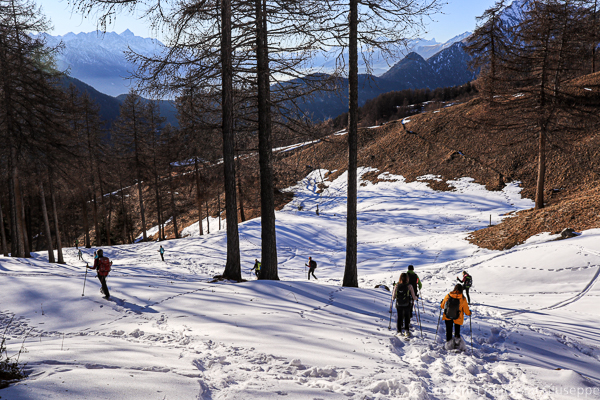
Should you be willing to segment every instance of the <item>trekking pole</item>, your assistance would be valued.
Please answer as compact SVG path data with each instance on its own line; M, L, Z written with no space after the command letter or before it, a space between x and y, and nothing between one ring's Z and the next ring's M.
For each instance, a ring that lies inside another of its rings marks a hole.
M417 311L418 321L421 333L421 338L423 338L422 326L420 312L418 306L418 304L417 305ZM418 300L416 301L418 302Z
M441 314L442 310L440 308L440 313L439 315L437 324L436 329L436 333L434 337L434 342L437 338L437 335L439 326L440 318L441 318Z
M472 353L471 351L472 356L473 354L473 345L472 330L471 315L469 315L470 324L470 328L471 344Z
M390 303L390 318L389 323L388 330L391 330L391 323L393 314L392 307L393 299Z
M84 296L85 286L87 277L88 269L88 263L86 263L86 270L84 280L84 282L82 296Z

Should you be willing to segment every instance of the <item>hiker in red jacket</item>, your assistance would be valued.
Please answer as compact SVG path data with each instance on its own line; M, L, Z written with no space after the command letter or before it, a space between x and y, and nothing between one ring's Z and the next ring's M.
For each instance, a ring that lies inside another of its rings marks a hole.
M92 267L87 267L97 271L97 275L102 287L101 292L104 296L105 299L109 299L110 297L109 291L106 282L106 278L111 270L112 262L108 258L103 256L103 250L99 249L97 252L98 258L95 259Z

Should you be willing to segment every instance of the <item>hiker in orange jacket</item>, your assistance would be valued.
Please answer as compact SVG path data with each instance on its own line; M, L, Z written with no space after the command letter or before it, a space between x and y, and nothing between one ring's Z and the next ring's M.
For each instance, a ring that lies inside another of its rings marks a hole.
M467 302L463 295L463 287L461 284L457 284L452 292L446 295L441 303L441 307L444 311L443 319L446 325L446 339L447 343L446 348L455 348L459 346L460 342L460 328L464 321L464 315L470 316L471 312ZM454 340L452 340L452 329L454 326Z

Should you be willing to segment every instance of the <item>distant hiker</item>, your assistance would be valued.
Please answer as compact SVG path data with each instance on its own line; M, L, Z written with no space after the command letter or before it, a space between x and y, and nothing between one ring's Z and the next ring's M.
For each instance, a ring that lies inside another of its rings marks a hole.
M83 262L83 258L81 249L79 249L78 252L78 260L82 260Z
M165 261L164 258L164 247L163 249L162 245L160 245L160 249L158 250L160 254L161 258L163 262Z
M441 308L444 310L443 319L446 325L446 349L450 350L459 347L461 342L460 335L460 328L464 321L464 315L472 315L468 305L468 304L463 295L463 288L461 284L457 284L454 288L454 290L447 295L445 297L441 303ZM452 337L452 329L454 326L454 341Z
M470 301L469 290L472 285L472 277L465 271L463 271L463 276L461 281L461 279L457 277L457 280L462 283L467 299L469 305Z
M94 260L98 259L98 250L95 250L94 253Z
M317 267L317 262L311 259L313 258L309 257L309 259L308 264L306 264L304 265L309 267L308 276L308 280L310 280L311 273L316 280L318 278L314 275L314 271Z
M252 269L250 270L254 271L255 274L258 279L260 273L261 267L261 262L260 262L256 259L255 258L255 263Z
M412 285L414 292L417 297L419 297L421 288L422 288L422 284L418 276L414 271L414 266L409 264L407 273L410 285Z
M405 330L405 336L408 337L410 336L409 328L411 316L411 311L413 304L417 299L412 285L410 285L407 273L401 273L398 283L395 286L392 297L392 302L396 299L397 319L397 333L402 333L403 327ZM390 304L390 308L389 312L392 313L392 308Z
M97 257L94 262L93 266L88 268L95 270L97 270L98 278L100 280L102 288L101 287L101 292L104 296L104 298L109 299L110 297L109 291L106 282L106 278L111 270L112 262L108 258L103 256L103 250L99 249L96 253Z

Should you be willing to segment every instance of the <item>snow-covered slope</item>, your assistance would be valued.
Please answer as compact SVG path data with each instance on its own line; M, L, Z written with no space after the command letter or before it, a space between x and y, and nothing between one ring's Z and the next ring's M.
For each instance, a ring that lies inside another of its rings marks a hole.
M531 207L532 202L520 198L518 185L509 185L501 192L489 192L466 177L453 182L454 192L434 192L422 181L406 183L402 177L382 174L377 185L361 181L359 193L359 289L340 287L344 271L346 174L332 182L322 181L325 171L315 171L293 189L296 198L277 215L279 282L210 283L212 275L222 272L226 259L225 232L164 242L166 262L160 262L157 242L107 248L103 250L115 263L108 279L112 300L100 298L98 280L88 273L84 297L84 264L76 259L76 249L66 249L66 265L48 264L42 252L27 260L0 257L0 330L8 329L8 353L16 355L24 342L28 379L0 391L1 399L280 399L567 399L600 397L600 312L598 308L600 257L600 230L586 231L576 238L556 242L546 234L506 252L482 250L463 240L469 231L500 221L506 212ZM408 342L388 331L390 294L375 284L391 285L408 264L415 265L424 285L419 309L423 334L413 319L413 338ZM465 268L473 275L474 287L471 292L473 316L461 330L469 352L455 353L443 350L443 325L436 334L440 300L453 287L456 278ZM240 224L240 243L244 277L251 279L250 268L260 253L260 220L253 220ZM304 264L310 255L318 262L317 281L307 281ZM85 249L85 261L91 261L93 249ZM329 186L320 193L320 182Z

